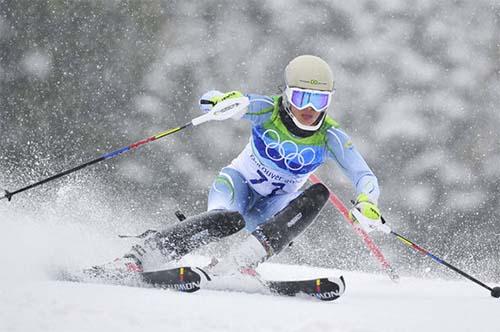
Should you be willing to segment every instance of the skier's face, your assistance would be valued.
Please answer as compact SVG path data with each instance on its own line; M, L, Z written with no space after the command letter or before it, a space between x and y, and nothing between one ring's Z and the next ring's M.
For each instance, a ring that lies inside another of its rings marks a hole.
M301 124L309 126L312 126L321 115L321 113L316 111L311 107L308 107L302 110L298 109L292 105L290 105L290 108L292 113L295 117L295 118L299 120Z

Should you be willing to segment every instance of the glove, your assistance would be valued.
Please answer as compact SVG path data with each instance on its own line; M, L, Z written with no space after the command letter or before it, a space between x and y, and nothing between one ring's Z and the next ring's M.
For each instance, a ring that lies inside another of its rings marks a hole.
M368 197L365 193L361 193L357 198L354 207L350 211L349 215L354 222L359 224L363 230L364 230L368 233L374 230L378 230L386 233L390 233L390 228L383 223L385 223L381 217L380 209L374 203L370 202Z
M215 90L211 90L202 95L199 101L200 109L206 113L211 111L213 107L219 102L225 100L235 98L239 98L245 96L241 92L237 91L232 91L227 93L223 93L219 91Z
M200 110L205 113L209 112L216 103L216 100L212 101L212 99L218 99L220 98L225 94L217 90L211 90L203 94L199 101Z
M219 91L214 90L206 92L200 99L199 104L200 108L205 114L192 119L191 124L195 126L199 125L208 121L223 121L228 119L239 120L245 115L248 110L250 100L240 92L236 91L229 92L225 94Z

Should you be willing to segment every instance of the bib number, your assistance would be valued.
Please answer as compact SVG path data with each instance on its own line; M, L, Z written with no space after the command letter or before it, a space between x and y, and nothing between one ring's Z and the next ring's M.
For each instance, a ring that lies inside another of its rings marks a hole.
M257 170L257 174L259 175L259 178L249 180L251 184L260 184L266 182L270 181L269 180L260 170ZM276 195L279 190L283 190L286 184L281 182L271 182L271 185L275 187L274 188L268 196L272 196Z

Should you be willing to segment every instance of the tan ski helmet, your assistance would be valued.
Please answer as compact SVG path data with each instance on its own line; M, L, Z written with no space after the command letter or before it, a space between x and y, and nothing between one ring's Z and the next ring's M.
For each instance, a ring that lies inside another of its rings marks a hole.
M324 91L333 91L334 85L333 74L329 65L322 59L316 56L310 55L301 55L289 62L285 69L285 82L288 87L295 87L305 89Z
M320 91L328 91L333 93L334 89L334 83L333 74L331 69L327 62L317 56L309 55L302 55L291 60L285 69L285 74L284 72L286 88L296 88ZM290 104L286 95L286 89L283 95L283 104L286 112L298 129L308 132L313 132L319 129L323 123L326 117L326 109L313 125L306 125L301 123L293 114L290 109Z

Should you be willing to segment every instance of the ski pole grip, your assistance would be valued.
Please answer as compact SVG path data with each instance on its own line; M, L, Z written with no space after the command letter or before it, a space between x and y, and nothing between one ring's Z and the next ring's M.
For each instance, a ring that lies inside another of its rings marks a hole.
M239 119L246 113L249 102L248 97L241 97L237 98L233 98L224 100L219 102L213 107L211 111L192 120L191 123L195 126L202 124L202 123L214 120L218 121L222 121L231 118L235 119Z
M193 119L191 122L193 126L197 126L203 123L213 120L213 119L210 113L209 113L202 115Z
M388 234L392 233L392 229L388 226L384 217L382 216L381 215L382 227L380 229L383 233Z
M378 225L378 230L379 230L384 233L386 234L390 234L392 231L392 230L389 226L384 223L379 226Z

